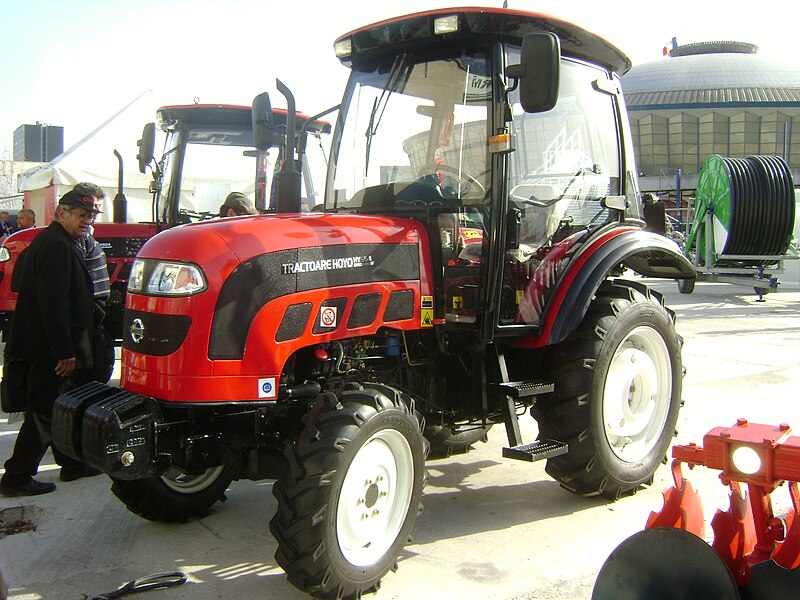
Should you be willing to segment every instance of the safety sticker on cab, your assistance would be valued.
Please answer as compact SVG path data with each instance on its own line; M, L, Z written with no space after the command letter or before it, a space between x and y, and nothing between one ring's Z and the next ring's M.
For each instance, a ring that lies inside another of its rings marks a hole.
M429 327L433 327L433 296L421 296L421 317L420 326L424 328Z

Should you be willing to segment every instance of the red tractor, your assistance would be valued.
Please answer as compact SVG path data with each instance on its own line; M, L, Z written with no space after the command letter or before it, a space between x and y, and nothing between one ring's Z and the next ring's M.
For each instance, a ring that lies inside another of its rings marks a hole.
M524 460L547 459L547 472L573 494L617 499L650 483L669 446L682 398L681 340L661 297L637 280L620 278L627 268L649 277L692 278L693 269L673 241L644 231L629 129L618 76L631 66L626 56L602 38L556 18L507 9L465 8L408 15L359 29L336 40L335 53L352 71L334 128L323 210L302 214L293 161L285 161L278 177L277 214L190 224L160 233L140 248L128 282L120 389L92 383L60 397L53 418L57 446L108 472L114 492L134 513L157 521L180 521L206 513L234 479L276 478L277 511L269 526L278 543L276 559L294 586L322 598L355 598L377 587L404 547L420 508L429 449L444 456L485 438L488 427L503 423L510 442L503 455ZM254 143L260 152L272 144L267 97L254 100ZM538 440L523 440L517 418L529 409L539 425ZM283 156L295 156L291 134Z
M144 173L151 166L154 178L151 187L153 198L152 205L142 206L127 201L123 192L122 158L115 150L120 161L119 188L113 203L113 222L94 223L94 235L106 253L112 293L107 304L107 326L112 334L120 338L128 278L135 255L145 242L161 230L183 223L216 217L227 194L232 191L244 192L262 209L268 209L269 200L268 189L273 177L273 168L269 165L279 159L276 152L271 156L253 151L251 108L247 106L197 104L161 107L157 112L158 129L165 133L162 158L155 162L156 123L150 123L145 126L138 156L140 172ZM12 288L12 274L18 258L42 228L20 231L7 239L0 248L0 328L4 329L14 310L17 294ZM313 203L317 194L312 181L308 161L303 161L302 192ZM330 124L312 121L306 129L308 135L319 136L330 129ZM281 134L286 129L286 110L276 109L273 116L275 125ZM304 124L309 117L300 114L299 121Z

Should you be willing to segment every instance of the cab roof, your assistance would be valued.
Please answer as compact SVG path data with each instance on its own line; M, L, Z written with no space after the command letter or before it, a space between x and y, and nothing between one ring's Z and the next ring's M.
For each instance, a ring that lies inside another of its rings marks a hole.
M601 65L622 75L631 68L631 61L625 54L605 39L576 25L548 15L512 9L485 7L460 7L419 12L382 21L354 30L338 38L335 45L349 37L352 41L352 54L339 58L347 67L357 61L374 59L385 53L405 51L440 38L444 40L466 40L479 37L493 36L497 39L519 44L526 34L538 32L552 32L560 38L563 55L583 59ZM433 24L435 19L450 15L459 15L459 28L458 32L434 35Z
M179 105L165 106L158 109L157 114L159 125L162 129L178 122L200 127L209 126L216 127L220 126L247 129L252 129L251 106L216 104L192 104L190 105ZM287 109L272 108L273 118L276 125L282 125L286 123ZM330 122L316 120L307 128L312 131L319 131L327 133L330 129ZM300 125L309 119L308 115L297 112L297 118Z

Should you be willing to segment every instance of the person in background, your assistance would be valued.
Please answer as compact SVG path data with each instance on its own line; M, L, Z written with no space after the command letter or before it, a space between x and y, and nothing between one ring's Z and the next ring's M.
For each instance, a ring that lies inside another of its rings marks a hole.
M258 213L253 204L245 194L238 192L231 192L226 198L220 209L219 217L229 217L249 215L256 215Z
M11 231L11 227L9 223L9 213L6 211L0 211L0 237L6 236L10 235Z
M62 196L56 210L54 221L33 240L27 252L16 309L10 325L10 338L6 347L8 354L25 361L27 368L27 409L15 443L12 455L5 463L5 472L0 480L0 494L7 496L28 496L49 493L56 489L55 483L34 480L41 460L52 441L51 432L52 414L54 403L60 392L70 385L88 382L93 363L94 297L93 285L82 253L75 242L88 234L89 227L96 217L96 198L73 189ZM60 480L65 482L96 475L101 472L52 448L56 461L61 467Z
M17 226L11 230L11 233L35 227L36 216L34 211L30 209L21 209L17 216Z

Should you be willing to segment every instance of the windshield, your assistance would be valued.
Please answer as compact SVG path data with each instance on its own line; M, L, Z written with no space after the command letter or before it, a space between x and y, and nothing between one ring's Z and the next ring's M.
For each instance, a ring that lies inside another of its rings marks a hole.
M259 154L252 145L251 131L238 131L220 132L218 128L211 132L203 129L177 130L167 137L167 149L164 156L165 181L162 197L160 208L161 218L168 221L169 203L173 203L178 197L178 220L184 222L213 218L219 216L221 206L230 192L240 192L246 195L254 206L258 206L256 190L260 188L265 196L264 206L269 207L274 205L274 175L280 167L281 152L279 148L271 148L268 152ZM324 148L311 137L304 160L301 183L302 207L304 211L310 210L320 202L319 195L312 181L312 173L317 173L320 178L324 173Z
M189 143L185 144L182 165L179 164L180 152L169 153L168 178L165 182L164 197L172 199L179 192L179 212L193 219L217 216L227 195L235 191L244 193L254 201L256 164L255 151L249 153L253 156L246 156L244 152L253 148L215 143L213 137L205 137L202 144L192 140L200 139L196 133L189 132ZM178 149L181 142L180 135L176 134L170 139Z
M381 209L396 206L421 205L480 205L488 202L489 160L487 148L489 108L492 90L488 60L484 54L461 54L443 59L417 62L405 55L398 57L390 68L381 67L369 72L353 72L340 119L343 127L333 179L334 193L328 196L328 208Z

